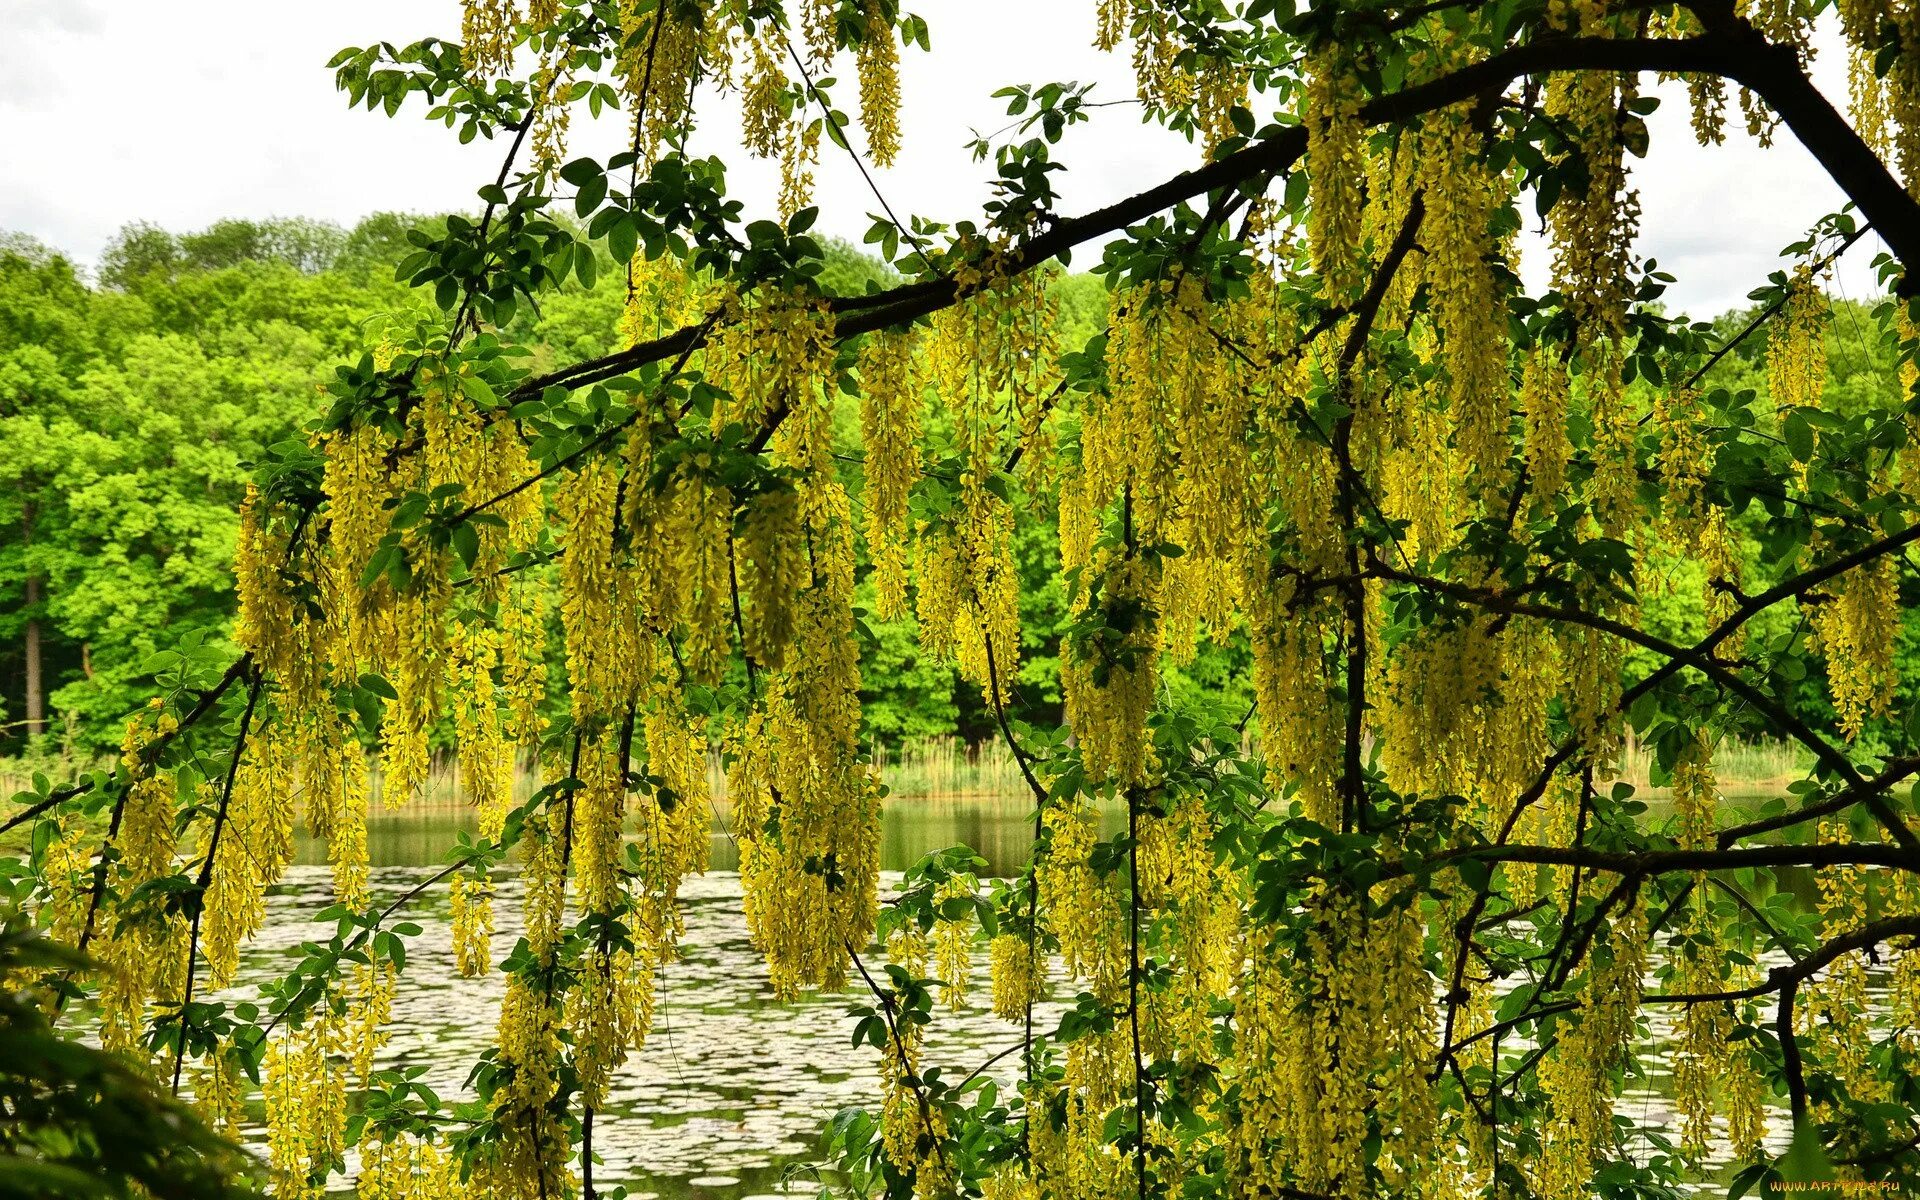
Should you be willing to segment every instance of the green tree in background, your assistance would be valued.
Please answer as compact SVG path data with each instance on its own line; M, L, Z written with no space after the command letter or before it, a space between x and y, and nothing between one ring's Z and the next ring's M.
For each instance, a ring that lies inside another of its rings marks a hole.
M418 303L393 276L413 231L442 232L445 219L386 211L346 229L309 219L227 220L181 235L144 222L127 225L104 252L96 287L60 254L16 234L0 238L0 531L0 704L0 753L20 752L34 731L83 753L110 748L125 714L145 700L148 656L195 628L224 639L233 611L231 555L248 470L274 443L294 436L324 375L363 335ZM868 737L885 745L932 735L990 740L994 717L949 665L923 659L909 624L870 621L872 665L863 698ZM1021 709L1047 721L1059 719L1058 644L1066 612L1051 510L1022 510L1015 538L1022 607ZM534 349L536 370L591 356L618 324L624 289L609 270L592 288L573 284L518 314L510 335ZM1868 305L1835 299L1827 334L1827 401L1838 413L1883 402L1899 385ZM1762 429L1774 428L1762 337L1734 339L1768 304L1764 289L1753 304L1703 324L1713 342L1734 347L1702 380L1701 387L1751 392ZM1195 661L1168 669L1164 684L1174 696L1214 695L1244 711L1251 703L1247 651L1204 645ZM1107 293L1096 275L1056 273L1051 282L1060 346L1081 347L1105 328ZM1704 628L1697 563L1676 557L1663 590L1647 597L1648 626L1666 637L1698 637ZM821 281L828 294L852 296L899 283L893 268L846 243L829 242ZM839 446L857 499L861 452L855 403L842 395ZM1791 637L1801 614L1785 605L1756 627L1767 638ZM1795 688L1802 703L1831 717L1822 678L1811 673ZM1903 638L1904 679L1920 679L1920 628Z
M143 660L190 628L224 629L231 615L235 506L266 447L294 433L325 371L376 317L408 303L390 270L324 271L351 247L364 254L392 244L377 227L365 238L313 221L227 222L179 239L151 226L129 226L105 254L100 290L87 287L69 260L17 238L0 251L0 527L19 535L0 538L0 677L5 679L5 745L19 746L31 734L73 732L82 746L94 746L144 694Z
M0 241L0 527L21 535L0 538L0 751L19 753L35 732L83 753L111 748L123 717L148 694L147 658L194 628L224 640L233 612L231 565L239 504L252 465L297 431L325 374L363 335L418 302L392 275L413 230L443 230L445 219L379 212L348 230L311 220L222 221L198 233L176 234L146 222L127 225L103 254L97 286L89 286L70 261L26 238ZM922 660L908 625L874 623L877 660L866 697L869 735L883 742L956 733L975 741L991 736L991 715L949 665ZM1057 631L1064 618L1052 514L1023 512L1018 539L1027 635L1020 689L1035 712L1058 712ZM624 290L610 275L591 288L571 285L517 316L514 333L543 361L562 363L590 354L617 328ZM1055 277L1062 344L1080 345L1104 323L1105 291L1094 277ZM845 243L830 243L822 282L832 294L856 295L900 281L892 268ZM842 441L851 481L859 482L857 409L843 396Z

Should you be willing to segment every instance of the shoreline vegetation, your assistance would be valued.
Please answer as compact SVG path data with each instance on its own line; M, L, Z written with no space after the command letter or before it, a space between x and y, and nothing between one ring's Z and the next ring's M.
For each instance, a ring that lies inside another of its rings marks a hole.
M880 767L891 800L947 800L1019 795L1026 790L1017 764L1002 742L971 744L955 736L936 736L868 746L868 752ZM1715 777L1723 798L1779 795L1805 774L1808 764L1792 744L1771 741L1747 742L1729 738L1722 741L1714 754ZM88 763L49 754L45 760L0 759L0 797L31 787L34 771L66 777L105 763ZM1653 752L1630 742L1621 753L1616 778L1632 785L1639 794L1665 796L1669 788L1652 785ZM407 805L410 810L461 806L457 770L449 760L437 767L424 794ZM709 784L715 802L726 800L725 767L716 754L709 762ZM523 771L516 777L516 792L523 796L533 790L532 776Z

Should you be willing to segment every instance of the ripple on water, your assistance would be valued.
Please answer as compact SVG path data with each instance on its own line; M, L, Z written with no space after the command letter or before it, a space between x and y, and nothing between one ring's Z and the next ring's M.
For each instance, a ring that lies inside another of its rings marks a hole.
M824 1121L841 1108L873 1100L878 1070L868 1048L851 1046L847 995L811 996L789 1004L776 1003L745 930L737 875L716 874L688 881L682 893L686 927L681 958L659 970L655 1029L609 1088L609 1104L596 1120L597 1177L667 1200L732 1200L818 1190L813 1180L782 1178L789 1165L810 1155ZM409 966L379 1066L425 1067L423 1081L450 1100L467 1096L466 1075L474 1060L492 1043L499 1002L497 979L462 979L454 969L445 892L438 887L407 910L424 931L410 941ZM265 928L245 954L237 987L226 998L245 999L252 987L285 973L303 941L331 935L310 918L332 902L330 870L295 866L271 895ZM935 1031L927 1053L966 1072L1015 1035L983 1009ZM495 952L504 953L520 935L517 880L503 877L497 885ZM376 904L397 898L436 868L376 867L371 884ZM976 994L985 995L984 970Z
M816 1180L786 1176L789 1167L810 1155L825 1120L845 1106L873 1103L878 1067L869 1049L850 1045L849 996L811 996L789 1004L775 1003L761 961L747 940L736 875L718 873L688 881L683 893L686 928L681 959L660 969L654 1033L616 1079L594 1129L600 1179L627 1184L636 1200L764 1200L819 1190ZM424 1081L447 1099L467 1098L466 1075L474 1060L491 1045L498 1008L498 980L460 978L454 968L445 892L438 887L408 910L424 931L411 941L406 983L393 1008L391 1037L379 1065L425 1067ZM294 867L270 897L267 922L243 958L240 989L278 978L303 940L329 937L332 928L310 919L331 902L331 873L324 867ZM961 1076L1018 1041L1018 1030L979 1008L938 1021L927 1031L926 1058ZM1674 1123L1665 1055L1650 1052L1641 1059L1645 1075L1617 1107L1640 1128L1657 1130ZM506 877L497 884L495 953L505 953L519 936L517 881ZM393 900L436 868L377 867L372 880L375 902ZM1654 1045L1671 1032L1667 1012L1650 1011ZM1017 1069L1018 1055L1009 1055L987 1072L1006 1081ZM1768 1141L1784 1150L1785 1122L1774 1120ZM1041 1027L1052 1027L1060 1008L1055 1004L1037 1015ZM988 995L983 963L972 994ZM224 998L247 999L251 991L235 989Z

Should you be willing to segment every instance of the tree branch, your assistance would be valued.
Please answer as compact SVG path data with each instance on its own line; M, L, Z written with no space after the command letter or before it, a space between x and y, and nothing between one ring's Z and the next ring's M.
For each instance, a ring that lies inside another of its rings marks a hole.
M1791 48L1772 45L1744 21L1735 19L1698 38L1546 38L1517 46L1429 82L1372 98L1360 107L1360 120L1370 125L1392 124L1491 93L1527 76L1575 71L1692 73L1724 76L1745 85L1770 103L1903 262L1920 262L1920 207L1800 70ZM1005 274L1017 275L1198 196L1290 171L1307 150L1305 127L1293 127L1101 209L1057 222L1007 255ZM963 295L952 277L936 277L865 296L830 300L840 338L907 323L957 302ZM652 341L527 380L513 394L522 400L553 386L576 388L611 378L702 344L706 330L692 325Z

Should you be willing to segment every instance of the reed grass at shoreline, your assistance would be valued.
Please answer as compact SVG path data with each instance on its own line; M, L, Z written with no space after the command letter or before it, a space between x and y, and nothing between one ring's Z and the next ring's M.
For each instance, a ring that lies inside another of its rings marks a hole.
M958 737L935 737L867 747L892 797L901 800L973 799L1023 794L1026 785L1015 759L1000 741L970 744ZM1785 742L1744 742L1725 738L1716 751L1714 762L1720 791L1732 797L1783 793L1789 784L1805 775L1806 765L1796 748ZM33 772L64 779L98 764L52 761L0 760L0 799L33 787ZM412 800L408 807L452 807L462 805L457 768L449 759L432 771L425 794ZM1655 757L1649 749L1630 743L1621 754L1617 778L1634 786L1637 791L1659 796L1668 789L1651 785ZM715 801L726 801L725 767L717 753L709 761L709 781ZM538 785L531 771L521 771L516 778L516 793L524 799Z

